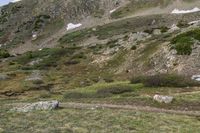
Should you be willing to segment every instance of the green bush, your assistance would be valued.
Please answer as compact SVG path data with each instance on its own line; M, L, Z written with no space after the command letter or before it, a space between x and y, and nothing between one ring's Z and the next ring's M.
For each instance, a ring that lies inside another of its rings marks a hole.
M2 58L6 58L11 56L10 55L8 51L6 50L0 49L0 59Z
M160 29L162 33L166 32L170 29L168 27L162 26Z
M136 44L135 46L134 44L131 48L131 50L136 50L137 48Z
M176 48L177 54L182 55L190 55L192 52L192 48L193 42L191 38L189 37L183 37L179 39L177 43L176 41L176 43L173 47L175 50Z
M113 95L118 94L122 94L128 92L132 92L133 90L134 89L128 86L122 86L118 85L120 86L114 86L108 87L101 89L100 88L97 92L97 94L106 95L108 95L115 94Z
M83 93L77 92L68 92L64 94L64 98L69 99L76 99L87 98L91 98L91 95Z
M115 95L119 95L131 92L134 92L134 88L135 89L137 88L130 84L121 84L109 85L109 84L106 86L100 86L97 88L85 88L85 90L84 90L80 88L73 91L66 92L64 95L64 98L67 99L73 99L90 98L104 98L111 97Z
M131 83L135 84L136 83L142 83L145 85L143 86L150 87L187 87L200 86L200 83L197 82L185 76L173 74L156 74L158 75L148 76L143 76L135 77L131 79Z
M70 60L64 63L66 66L67 66L79 64L81 62L78 60Z
M195 39L196 40L200 41L200 29L194 29L196 30L192 30L178 35L171 40L172 45L172 49L175 49L177 52L177 54L182 55L190 55L192 52L192 47L194 43Z
M45 49L44 49L40 51L28 52L17 58L16 60L19 64L23 65L23 68L28 69L36 68L39 69L44 69L50 67L56 67L58 65L57 63L61 57L62 58L64 56L69 57L67 56L71 56L74 53L75 49L69 49L71 48L66 49L62 48L50 48L52 49L47 48ZM27 64L28 63L36 59L42 59L42 61L38 64L36 64L32 66L26 66Z

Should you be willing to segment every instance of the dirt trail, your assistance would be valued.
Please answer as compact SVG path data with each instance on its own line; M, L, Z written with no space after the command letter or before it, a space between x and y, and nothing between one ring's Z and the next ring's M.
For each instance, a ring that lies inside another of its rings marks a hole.
M100 109L120 109L124 110L139 111L146 112L159 113L163 113L177 115L184 115L191 116L200 117L200 111L192 111L176 110L172 110L160 108L152 107L148 106L144 106L126 105L118 105L114 104L96 103L87 103L69 102L62 102L64 103L60 103L59 106L62 109L93 109L91 110ZM3 104L10 108L17 107L21 107L26 105L28 103L13 103L9 104Z
M174 110L170 110L158 108L146 106L138 106L126 105L122 105L106 104L95 104L79 103L70 102L68 103L60 103L60 107L63 108L67 108L84 109L102 109L106 108L111 109L121 109L137 111L149 112L160 113L174 114L179 115L197 116L200 116L200 111L190 111Z

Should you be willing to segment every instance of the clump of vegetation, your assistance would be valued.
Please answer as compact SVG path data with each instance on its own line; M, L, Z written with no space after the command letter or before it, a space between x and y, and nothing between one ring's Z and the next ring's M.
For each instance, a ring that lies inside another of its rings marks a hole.
M10 55L8 51L4 49L0 49L0 59L2 58L6 58L11 56Z
M134 44L131 48L131 50L136 50L137 48L136 44L135 46Z
M73 55L73 54L75 50L76 49L69 49L71 48L66 49L62 48L50 48L52 49L47 48L40 51L30 52L28 52L26 53L19 57L18 57L16 61L20 64L23 65L23 68L28 69L33 69L35 68L40 69L44 69L49 67L53 67L57 66L57 62L58 62L60 58L65 56L67 57ZM44 59L41 62L32 66L26 66L30 61L34 61L36 59Z
M114 94L114 95L117 94L122 94L128 92L132 92L133 90L134 89L129 86L110 86L112 87L108 87L100 89L97 91L97 94L106 95L111 94L109 95Z
M166 32L170 29L168 27L162 26L160 29L162 33Z
M64 63L66 66L67 66L79 64L81 62L78 60L70 60Z
M141 85L134 85L127 82L115 82L111 83L104 83L100 84L98 83L94 85L82 88L78 88L73 91L68 91L70 92L65 93L64 98L67 99L72 99L89 98L102 98L111 97L117 95L121 95L126 93L133 92L137 89L141 87Z
M147 76L143 76L135 77L131 79L131 83L135 84L138 83L142 83L145 85L143 86L150 87L187 87L200 86L200 83L197 82L185 76L173 74L156 74L158 75Z
M121 85L117 86L111 86L100 88L98 88L98 89L94 91L82 92L75 91L67 92L64 96L64 98L70 99L74 99L89 98L101 98L112 97L114 95L118 95L129 92L133 92L134 90L133 88L129 86L124 86Z
M93 14L92 13L93 16L98 18L102 18L102 17L104 14L105 13L103 9L97 9L99 10L95 10Z
M183 28L188 27L189 26L187 22L183 21L179 21L177 25L178 27Z
M180 34L175 37L171 40L172 46L172 48L176 50L177 52L177 54L182 55L190 55L192 52L192 47L195 41L195 40L200 41L200 29L194 29L196 30L192 30L185 33Z
M117 44L118 40L111 40L107 42L106 46L108 46L110 48L115 48L113 47L117 46Z
M153 33L153 29L148 29L144 30L145 33L152 34Z
M85 29L68 33L61 38L60 37L59 41L61 44L74 43L82 41L90 37L95 36L99 39L102 40L111 38L111 37L116 35L125 34L131 32L135 32L136 25L137 24L132 22L132 19L126 19L128 20L114 22L112 23L106 24L102 26L97 26L95 29L95 31L93 28ZM112 40L115 41L117 40Z
M66 94L65 92L64 98L69 99L76 99L89 98L94 98L95 96L95 95L88 93L74 92L67 92Z
M88 29L83 29L85 30L81 30L70 33L65 35L61 38L60 37L59 41L61 44L68 43L76 42L82 40L90 35L88 34L92 32Z
M34 28L32 28L36 31L38 31L40 29L49 21L50 17L49 15L40 15L36 17L35 16Z

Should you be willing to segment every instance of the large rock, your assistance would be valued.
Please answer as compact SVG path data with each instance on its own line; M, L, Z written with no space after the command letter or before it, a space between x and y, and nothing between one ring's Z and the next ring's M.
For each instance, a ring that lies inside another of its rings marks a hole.
M29 112L39 110L51 110L55 109L59 107L59 102L57 101L40 101L42 102L30 103L25 105L21 107L16 107L11 110L11 111L22 112Z
M154 100L160 103L171 103L173 101L173 97L171 96L155 95L153 98Z

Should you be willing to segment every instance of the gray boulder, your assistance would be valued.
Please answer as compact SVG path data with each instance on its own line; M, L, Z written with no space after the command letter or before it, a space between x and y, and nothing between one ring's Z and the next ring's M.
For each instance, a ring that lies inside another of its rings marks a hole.
M155 95L153 98L154 100L160 103L166 103L167 104L172 102L174 98L171 96Z
M11 110L11 111L22 112L29 112L39 110L51 110L55 109L59 107L59 102L57 101L40 101L42 102L30 103L29 103L21 107L16 107L12 109Z

